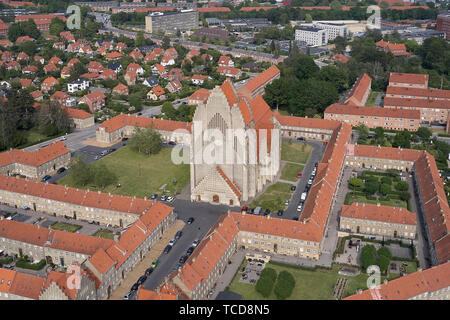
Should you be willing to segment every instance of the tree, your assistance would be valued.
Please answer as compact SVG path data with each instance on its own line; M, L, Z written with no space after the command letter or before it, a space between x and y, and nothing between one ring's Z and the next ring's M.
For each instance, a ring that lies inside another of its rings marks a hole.
M135 44L134 42L135 47L145 46L146 44L146 40L142 31L139 31L135 39Z
M338 90L339 93L348 88L349 84L349 79L348 74L345 70L332 65L327 65L329 66L325 66L321 69L320 70L318 78L322 80L334 83L337 90Z
M114 172L113 172L107 168L105 164L97 164L93 169L93 181L95 185L101 188L104 188L109 185L117 183L118 178L117 177Z
M364 192L370 195L374 194L378 191L379 187L377 182L371 181L366 181L365 184L364 188Z
M405 192L401 192L400 195L400 199L404 201L409 201L410 197L411 199L411 194L407 191L403 191Z
M305 16L305 22L308 23L312 23L313 21L311 14L307 13Z
M86 163L87 157L78 154L71 158L69 165L70 175L74 184L81 187L88 185L92 180L93 174L90 166Z
M383 183L381 184L379 189L381 194L385 196L391 192L391 186L388 184Z
M404 181L401 181L397 183L395 187L397 191L408 191L409 187L409 184L408 183Z
M137 126L136 125L135 131L130 140L129 144L131 149L136 152L143 153L147 155L157 154L161 150L162 144L162 139L160 134L152 128L147 128L143 129Z
M361 249L360 260L361 264L364 269L372 265L375 265L377 260L376 257L376 248L372 245L366 245Z
M270 294L271 293L277 277L277 275L276 271L272 268L267 267L262 270L259 278L257 282L255 287L256 291L260 293L262 295L267 298Z
M350 178L349 181L349 185L354 186L352 187L358 188L358 189L363 187L364 184L362 180L358 178L354 177L355 178Z
M278 276L276 284L274 290L274 292L278 299L283 300L291 296L292 292L295 287L295 279L292 274L287 271L281 271Z
M379 248L377 252L378 256L385 256L390 259L392 258L392 254L389 248L385 246L383 246Z
M377 263L381 271L384 275L388 269L390 263L390 259L387 257L382 255L378 257L378 261Z
M49 33L56 36L60 36L58 35L65 30L66 30L66 23L60 19L55 17L55 18L52 19L49 28Z
M342 5L338 0L334 0L330 3L330 7L334 10L340 10L342 9Z
M39 130L43 133L49 136L57 135L61 133L68 133L74 122L67 116L66 112L62 109L58 103L54 102L49 102L51 103L41 105L36 119Z
M424 140L428 140L430 139L432 135L432 131L429 128L425 127L420 127L416 133L417 135L418 136Z
M400 132L399 132L395 135L393 143L394 148L395 147L410 148L411 137L411 133L409 131L405 130Z
M379 5L381 9L385 10L389 8L389 3L386 1L381 1Z
M165 115L169 118L167 119L176 120L177 116L177 111L174 107L172 103L168 101L164 102L161 108L161 112L165 114Z
M379 140L383 138L384 138L384 128L380 127L376 127L375 130L376 139Z
M161 47L165 50L169 48L170 48L170 38L168 36L164 36L162 40L162 44Z
M14 139L17 132L17 128L16 124L20 116L20 115L11 105L4 101L0 99L0 150L4 150L10 148L14 146Z

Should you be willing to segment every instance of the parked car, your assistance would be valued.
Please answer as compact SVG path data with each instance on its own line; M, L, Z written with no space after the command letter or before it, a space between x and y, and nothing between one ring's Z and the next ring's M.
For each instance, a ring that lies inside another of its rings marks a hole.
M155 193L151 195L150 199L152 200L157 199L158 195L158 194Z
M282 216L284 212L283 210L279 210L277 213L278 216Z
M169 245L172 246L176 243L176 239L174 238L169 241Z
M154 268L158 265L159 261L158 259L155 259L152 263L151 267Z
M96 160L100 159L101 156L97 155L93 158Z
M301 205L300 203L297 208L297 212L301 212L303 207L302 203Z
M172 246L171 245L167 245L164 250L163 252L166 254L169 253L170 249L171 251Z
M307 194L307 192L303 192L301 195L301 200L306 200Z
M168 197L167 197L166 201L168 202L172 202L176 199L175 198L170 196Z
M129 139L125 137L121 139L123 140L121 141L127 141Z
M167 196L166 195L162 195L160 199L162 201L166 201L167 200Z
M102 156L106 155L108 152L108 150L103 150L101 153Z
M57 172L59 174L65 171L66 169L63 167L62 167L58 169Z
M136 115L141 116L142 114L142 112L140 112Z
M292 220L297 221L300 219L298 217L294 217L293 219L292 217Z
M190 246L187 250L187 255L189 255L193 253L194 249L195 248L191 246L191 248Z
M3 265L3 268L12 270L14 267L10 265Z
M268 209L266 209L264 213L265 216L270 214L272 212Z
M296 186L292 185L294 186L291 186L290 190L291 188L291 191L295 191L296 190Z
M200 241L197 239L198 240L194 240L194 243L193 241L192 245L194 248L198 245Z
M186 261L188 257L186 255L183 255L181 258L180 256L179 263L182 264Z
M303 141L306 140L302 137L298 137L297 140L299 141Z
M139 286L139 284L135 283L131 288L130 292L131 291L135 291L138 290Z
M249 208L247 211L247 213L252 214L254 213L255 208Z
M247 206L243 206L241 209L241 212L247 212L248 208Z
M180 230L175 234L175 238L177 241L180 237L181 239L182 234L183 234L181 230Z
M180 267L181 269L181 265L180 264L176 264L173 269L173 271L175 271L179 269Z
M127 292L129 293L126 293L123 299L125 300L129 300L131 298L132 294L132 292Z
M285 206L288 206L289 204L289 200L285 200Z
M194 220L194 218L193 217L189 217L187 221L187 224L192 224Z
M151 267L149 268L145 271L145 275L147 275L147 276L151 274L154 270L155 269Z
M168 144L171 145L175 145L177 144L173 141L169 141Z
M51 179L51 176L49 175L47 175L42 178L42 182L49 181L47 180Z
M147 280L147 276L145 275L142 276L138 279L137 284L139 285L146 281Z
M256 207L253 213L253 214L258 215L261 213L262 209L262 208L258 206L259 207Z
M302 172L298 172L297 174L297 178L301 178L302 174Z

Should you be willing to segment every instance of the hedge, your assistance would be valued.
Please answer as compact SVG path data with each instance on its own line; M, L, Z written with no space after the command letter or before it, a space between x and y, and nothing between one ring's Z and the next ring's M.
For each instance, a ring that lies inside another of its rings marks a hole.
M35 264L31 263L28 263L26 259L22 258L20 258L16 263L16 267L27 269L36 270L40 270L45 267L46 263L46 260L44 259L40 260L39 262Z
M0 264L4 264L3 265L11 263L13 261L13 257L9 256L9 257L4 259L0 259Z

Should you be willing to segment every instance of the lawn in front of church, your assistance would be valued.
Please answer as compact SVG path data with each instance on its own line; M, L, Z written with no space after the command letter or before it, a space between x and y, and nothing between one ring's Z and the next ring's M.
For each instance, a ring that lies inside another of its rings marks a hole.
M291 198L292 192L290 189L292 185L287 183L278 182L266 188L266 191L255 200L254 200L248 205L251 207L255 207L260 206L263 210L268 209L272 212L276 212L279 210L284 210L285 208L284 201Z
M300 142L296 142L282 141L281 160L295 163L306 164L307 161L312 150L312 146L306 143Z
M128 145L96 161L103 164L110 170L116 174L120 187L113 185L100 189L96 186L87 186L84 188L94 191L111 192L109 193L131 196L135 196L140 198L149 197L152 193L156 193L161 196L163 190L160 188L165 184L166 194L173 195L175 191L178 195L189 182L190 178L190 166L186 164L175 165L171 159L172 148L162 148L158 154L149 156L139 153L133 151ZM76 187L73 182L69 172L67 176L58 181L58 184Z

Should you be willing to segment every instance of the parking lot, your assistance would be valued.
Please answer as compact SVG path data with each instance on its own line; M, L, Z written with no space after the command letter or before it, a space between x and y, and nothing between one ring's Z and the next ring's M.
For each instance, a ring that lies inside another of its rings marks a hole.
M252 284L256 284L260 276L261 272L264 268L265 264L263 260L253 260L249 262L247 266L242 268L242 273L241 277L239 281L245 283Z

